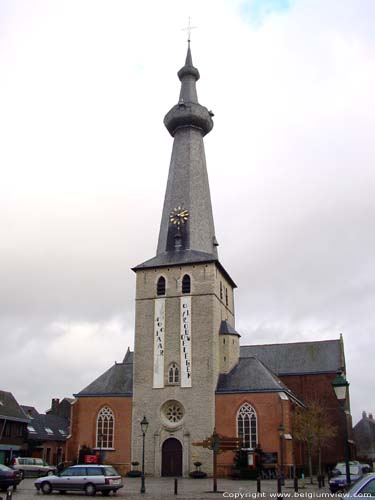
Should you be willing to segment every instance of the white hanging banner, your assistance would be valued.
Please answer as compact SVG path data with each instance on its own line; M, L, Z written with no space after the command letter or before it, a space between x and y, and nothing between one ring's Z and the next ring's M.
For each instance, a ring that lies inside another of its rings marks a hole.
M153 384L153 388L164 388L164 349L165 327L165 298L162 299L155 299L154 322L154 361Z
M181 350L180 348L181 356L181 387L192 387L191 376L191 296L186 296L181 298L181 303L180 342Z

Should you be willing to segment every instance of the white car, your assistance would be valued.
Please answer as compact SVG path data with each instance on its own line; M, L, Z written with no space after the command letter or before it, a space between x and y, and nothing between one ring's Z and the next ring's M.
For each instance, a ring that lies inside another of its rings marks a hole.
M122 478L112 466L106 465L93 465L83 464L69 467L58 474L37 479L34 484L37 490L45 494L49 494L54 490L62 493L68 491L84 491L87 496L94 496L98 490L104 496L108 496L112 490L114 492L123 487Z
M11 466L14 470L18 470L21 474L22 479L27 476L43 476L55 473L56 467L50 465L46 462L40 458L24 457L18 457L13 459L12 466Z

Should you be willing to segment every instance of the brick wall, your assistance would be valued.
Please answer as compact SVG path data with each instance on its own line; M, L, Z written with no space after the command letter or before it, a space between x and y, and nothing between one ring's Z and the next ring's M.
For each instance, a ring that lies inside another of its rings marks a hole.
M341 407L335 395L332 385L332 381L336 376L335 372L326 374L315 374L292 376L280 376L280 378L293 392L298 397L307 404L309 400L318 400L326 409L329 421L335 425L337 430L336 436L327 441L327 443L322 450L322 460L323 468L331 468L338 462L344 460L344 426L345 418ZM348 416L347 423L350 440L352 437L352 427L351 418ZM351 459L355 458L355 452L353 448Z
M96 425L97 415L103 406L108 406L113 411L115 419L114 449L103 452L104 458L104 462L115 466L118 471L123 474L131 468L131 455L132 401L132 397L85 397L79 399L72 405L71 424L71 433L72 437L68 440L66 453L68 461L73 461L78 455L79 448L84 445L93 448L96 446Z
M280 437L278 431L278 427L281 422L284 425L285 433L291 433L290 420L292 403L288 399L287 401L281 400L278 393L256 393L252 394L234 394L216 395L216 431L221 434L231 437L237 436L237 414L240 407L247 402L255 409L257 416L258 440L258 444L263 452L277 452L280 460ZM218 473L223 476L230 475L233 464L235 452L226 452L218 456ZM291 441L284 440L284 465L286 466L293 464L293 460L292 445Z

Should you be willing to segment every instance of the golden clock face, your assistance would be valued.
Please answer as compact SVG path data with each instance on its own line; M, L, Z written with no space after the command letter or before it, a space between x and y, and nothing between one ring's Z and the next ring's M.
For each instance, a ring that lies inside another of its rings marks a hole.
M178 227L182 225L188 220L189 214L188 210L181 206L176 206L171 212L169 218L170 216L170 223L178 226Z

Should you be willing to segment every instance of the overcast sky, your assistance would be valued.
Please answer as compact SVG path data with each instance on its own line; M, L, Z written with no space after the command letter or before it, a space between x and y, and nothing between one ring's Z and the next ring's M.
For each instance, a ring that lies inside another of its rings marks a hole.
M215 126L205 143L220 260L236 282L236 324L244 344L333 339L343 332L354 422L364 410L375 412L373 366L374 353L375 157L375 2L371 0L256 0L122 1L70 0L58 1L0 0L0 388L13 392L18 401L46 411L52 397L72 396L133 348L135 276L130 268L154 256L173 140L163 126L163 116L178 100L179 84L176 74L185 59L187 18L191 15L193 60L202 75L197 87L200 102L215 112Z

